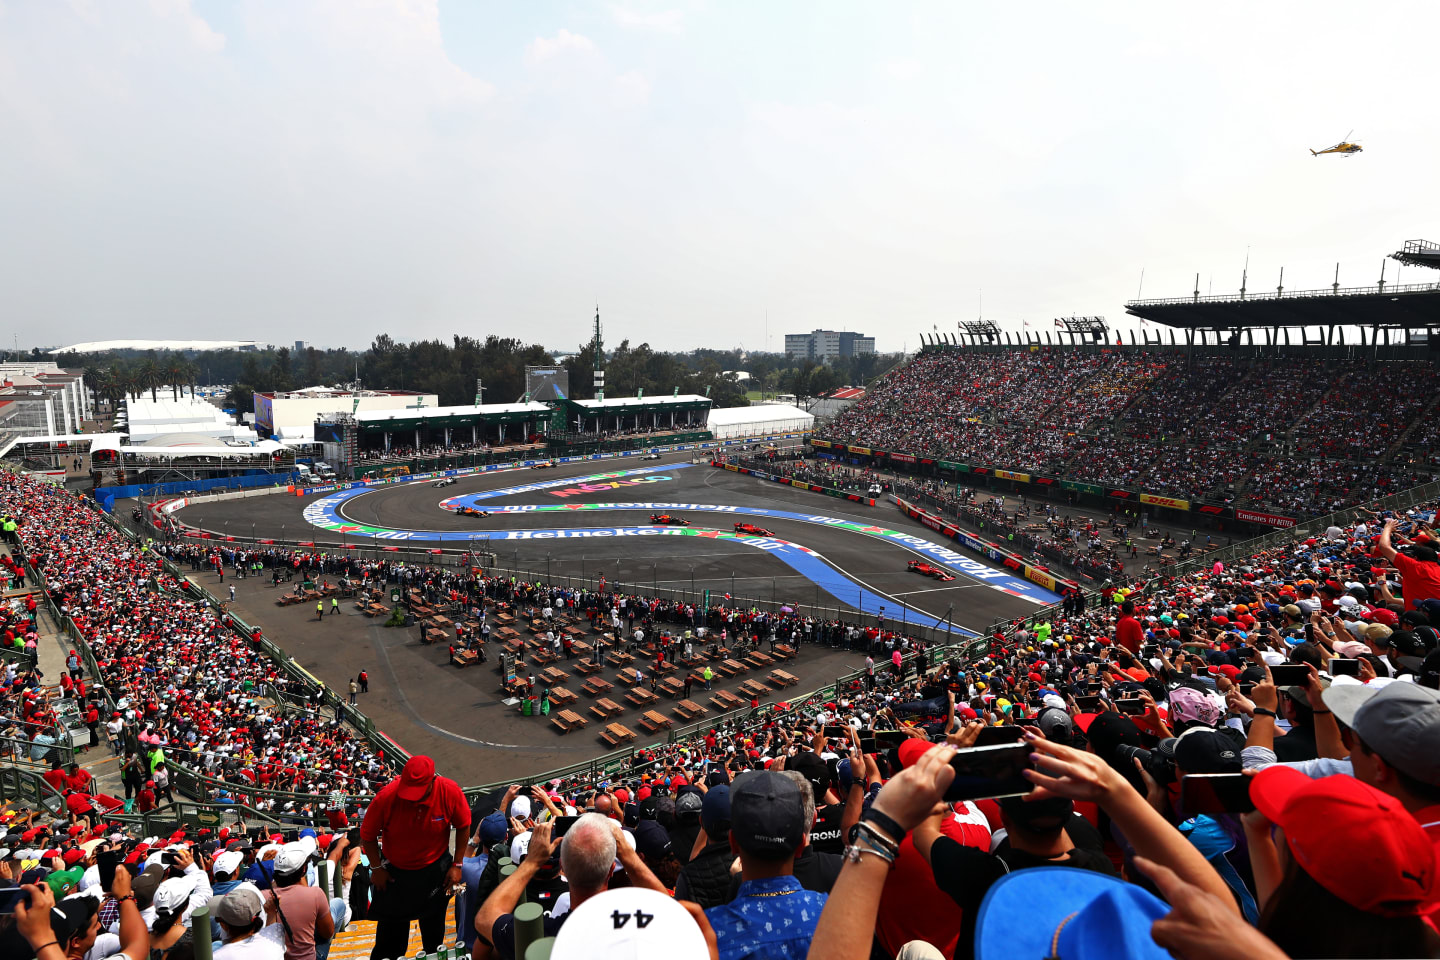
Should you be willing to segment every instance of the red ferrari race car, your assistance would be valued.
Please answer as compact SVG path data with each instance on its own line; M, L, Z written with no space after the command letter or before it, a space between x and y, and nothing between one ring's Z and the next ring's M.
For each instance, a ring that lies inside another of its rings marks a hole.
M937 579L943 582L952 581L956 578L943 569L918 560L912 560L907 565L907 570Z
M690 525L692 521L666 514L651 514L650 521L652 524L686 526Z
M736 523L734 526L734 532L759 536L770 537L775 535L767 529L748 523Z

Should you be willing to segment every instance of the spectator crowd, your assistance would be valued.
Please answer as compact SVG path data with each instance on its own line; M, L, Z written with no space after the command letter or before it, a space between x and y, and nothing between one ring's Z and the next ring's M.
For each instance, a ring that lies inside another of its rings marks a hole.
M1440 373L1429 363L1293 360L1229 357L1184 357L1128 351L1035 351L974 352L931 350L871 385L864 398L816 431L817 438L882 450L1126 488L1191 500L1210 499L1296 515L1320 515L1437 478L1433 428L1425 414L1440 391Z
M0 920L0 957L187 960L206 945L218 959L325 960L348 924L373 920L372 960L403 956L414 924L427 952L442 946L451 922L472 957L515 957L535 937L552 937L550 957L898 958L1052 956L1223 958L1440 957L1440 879L1440 576L1434 506L1375 516L1274 545L1238 564L1106 589L1096 601L1072 595L1054 616L1008 625L965 651L884 646L885 633L835 628L831 640L866 637L860 678L636 753L625 767L468 796L423 755L394 768L318 710L275 715L255 705L258 687L283 683L279 670L199 602L185 601L153 552L123 537L66 492L8 474L0 482L0 510L17 519L17 545L93 650L100 677L66 663L71 695L88 703L99 686L120 712L117 745L140 742L151 774L175 751L249 784L265 775L318 796L344 783L354 807L330 827L177 827L167 835L137 835L77 767L46 774L64 801L56 810L10 802L0 808L0 887L18 887L12 919ZM464 583L437 569L416 573L418 586L545 608L573 602L604 616L667 618L767 633L804 624L671 606L497 580ZM8 670L0 705L12 730L53 721L52 694L31 669ZM344 560L334 576L391 575ZM271 563L342 563L340 559L275 554Z

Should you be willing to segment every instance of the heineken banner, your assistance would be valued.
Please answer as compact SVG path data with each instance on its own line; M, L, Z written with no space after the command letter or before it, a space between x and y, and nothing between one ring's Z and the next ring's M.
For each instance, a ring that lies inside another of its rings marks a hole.
M971 471L971 467L966 464L944 460L940 460L937 465L943 470L948 470L961 473L967 473Z

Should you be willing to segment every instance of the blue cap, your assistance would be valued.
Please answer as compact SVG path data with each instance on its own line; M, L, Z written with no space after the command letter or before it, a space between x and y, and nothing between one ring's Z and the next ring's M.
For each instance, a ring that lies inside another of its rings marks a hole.
M479 832L481 843L487 849L508 838L508 825L503 813L496 811L486 816L481 822Z
M701 813L702 825L708 834L714 833L722 822L728 827L731 813L730 808L730 786L722 784L710 788L704 797Z
M1022 957L1062 957L1068 960L1095 960L1115 958L1130 960L1171 960L1169 951L1155 943L1150 934L1152 922L1168 914L1171 908L1146 890L1100 872L1064 867L1048 867L1011 872L991 886L979 908L974 955L977 960Z

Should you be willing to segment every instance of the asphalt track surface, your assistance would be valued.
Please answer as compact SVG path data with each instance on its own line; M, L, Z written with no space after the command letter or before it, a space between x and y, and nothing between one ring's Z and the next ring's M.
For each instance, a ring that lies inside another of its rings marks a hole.
M907 560L928 558L899 543L791 518L741 516L745 507L830 517L914 535L932 542L944 539L902 515L892 503L869 507L710 467L680 455L642 464L637 458L475 475L442 489L424 481L378 488L339 504L338 515L349 523L412 532L405 545L456 548L463 544L425 539L427 531L454 536L474 531L592 528L602 524L649 526L649 512L576 510L502 514L501 506L662 502L737 507L736 514L671 511L693 521L695 528L730 530L734 522L753 522L822 556L825 562L882 599L887 620L919 619L902 606L980 633L997 619L1023 616L1038 609L1035 603L958 573L954 582L939 582L905 570ZM461 671L448 666L445 647L421 645L416 630L390 630L350 610L317 621L313 610L275 605L276 589L252 578L218 588L214 574L199 575L212 592L223 595L236 584L235 612L261 627L303 665L339 691L360 668L369 671L372 687L359 704L402 747L431 755L463 783L485 782L573 763L602 751L591 728L562 738L540 718L523 718L500 702L495 661ZM592 588L601 573L611 582L690 593L792 603L855 617L857 603L829 593L768 552L734 538L659 535L584 539L496 539L475 546L497 553L497 563L552 582L584 579ZM181 521L212 531L265 538L338 540L339 535L307 524L301 512L322 498L276 495L194 505L176 514ZM476 505L496 512L489 518L462 517L441 507L441 501L525 485L659 466L650 476L670 479L555 497L555 488L489 497ZM811 690L860 665L861 656L808 646L785 668L800 678L799 691ZM353 539L367 556L378 541ZM589 699L583 696L575 709L588 716ZM620 720L640 732L629 713ZM866 602L866 619L880 613ZM670 703L656 707L668 715Z

